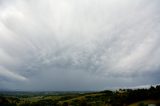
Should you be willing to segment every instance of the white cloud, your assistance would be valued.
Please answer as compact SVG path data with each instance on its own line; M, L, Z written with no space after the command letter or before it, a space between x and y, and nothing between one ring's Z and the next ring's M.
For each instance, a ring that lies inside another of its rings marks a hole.
M75 89L99 89L110 88L118 86L137 86L155 83L159 83L158 75L160 66L160 58L159 54L160 50L159 46L160 36L159 38L160 30L159 0L152 1L146 0L136 0L132 1L128 0L86 0L79 0L75 1L71 0L66 1L64 0L45 0L47 1L39 0L30 1L26 0L22 1L18 0L15 1L5 0L0 1L0 65L7 71L0 71L1 74L8 79L8 75L12 76L12 79L25 80L29 79L28 83L22 83L20 87L16 85L17 88L32 90L41 88L44 89L66 89L70 90ZM70 83L69 87L63 82ZM147 80L144 80L143 76L144 74ZM16 86L12 85L6 85L7 86Z
M10 80L24 81L28 80L24 77L20 75L10 71L2 67L0 67L0 77L5 77Z

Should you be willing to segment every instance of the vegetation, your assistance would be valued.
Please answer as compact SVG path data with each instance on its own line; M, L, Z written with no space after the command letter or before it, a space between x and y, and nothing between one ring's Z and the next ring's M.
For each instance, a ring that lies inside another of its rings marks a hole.
M122 89L115 91L111 91L107 90L99 92L54 92L37 92L39 93L31 92L1 92L0 95L0 106L148 106L148 104L156 104L156 106L160 106L160 86L152 87L152 86L148 89Z

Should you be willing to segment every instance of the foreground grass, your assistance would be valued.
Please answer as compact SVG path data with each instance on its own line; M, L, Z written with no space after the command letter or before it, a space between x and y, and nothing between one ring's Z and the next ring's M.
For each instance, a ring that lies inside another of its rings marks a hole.
M145 101L141 101L128 105L131 106L139 106L142 102L144 105L151 104L159 104L160 102L160 100L143 100Z

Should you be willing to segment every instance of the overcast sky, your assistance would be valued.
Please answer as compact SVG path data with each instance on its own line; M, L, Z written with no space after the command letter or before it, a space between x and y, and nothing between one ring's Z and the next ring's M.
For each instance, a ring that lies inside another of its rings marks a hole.
M119 87L128 87L141 86L155 84L160 84L160 0L0 0L0 89L23 90L101 90Z

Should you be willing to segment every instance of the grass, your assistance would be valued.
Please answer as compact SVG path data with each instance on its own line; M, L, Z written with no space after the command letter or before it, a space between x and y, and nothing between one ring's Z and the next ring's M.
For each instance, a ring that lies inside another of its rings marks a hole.
M94 94L89 94L85 95L72 98L67 100L61 101L58 103L63 104L65 102L70 103L74 101L75 100L81 101L85 100L87 96L92 96L90 97L99 96L103 95L103 93L98 94L94 93L96 94L92 93Z
M143 100L145 101L141 101L128 105L131 106L139 106L140 103L144 103L145 105L148 104L156 104L160 103L160 100Z

